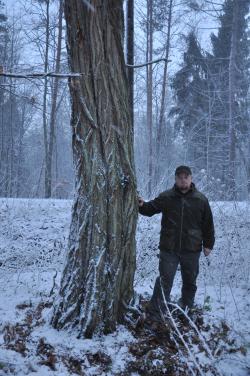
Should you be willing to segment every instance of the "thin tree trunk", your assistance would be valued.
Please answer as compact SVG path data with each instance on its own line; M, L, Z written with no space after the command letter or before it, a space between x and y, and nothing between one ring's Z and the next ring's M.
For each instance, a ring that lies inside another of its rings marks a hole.
M18 136L18 151L17 168L16 177L17 181L16 188L16 197L21 197L23 191L22 189L23 175L22 177L23 163L23 139L25 131L24 130L25 118L26 106L24 102L21 111L21 118Z
M4 134L3 115L3 111L4 113L3 106L3 92L0 85L0 108L1 113L0 117L1 129L0 133L1 137L1 141L0 157L0 169L1 173L0 182L0 191L1 197L3 194L3 182L4 164L3 156L4 154ZM4 79L2 79L1 78L0 83L1 84Z
M127 0L127 64L132 65L134 65L134 0ZM128 68L128 72L129 92L129 103L130 107L131 117L132 128L134 128L134 115L133 111L134 103L134 70L130 68Z
M14 166L15 162L14 160L15 156L14 147L14 141L13 128L15 125L14 123L16 119L13 119L13 103L15 92L15 85L14 87L12 86L13 80L11 77L10 82L10 94L9 98L10 102L10 121L8 127L9 125L10 133L10 143L8 148L10 155L9 175L8 180L8 190L7 194L9 197L13 197L14 195L15 190L16 182L14 178L15 174L14 173ZM14 20L13 23L12 28L11 45L10 66L10 70L11 74L13 72L14 62ZM15 108L16 110L16 106L14 106Z
M59 85L59 79L54 77L54 82L52 88L52 100L51 109L49 133L48 157L47 160L48 163L47 168L47 178L48 176L46 197L51 197L52 191L52 161L54 148L55 138L56 113L57 111L57 101ZM62 33L62 29L63 7L63 0L60 0L59 8L58 23L58 32L57 49L56 54L55 73L59 73L60 69L61 59Z
M9 147L8 149L9 141L9 128L8 126L6 130L5 122L6 124L6 110L5 112L6 106L4 92L4 90L1 90L1 126L2 130L1 151L1 175L0 179L1 183L1 195L6 197L7 195L7 189L6 184L8 180L8 161ZM5 32L4 37L3 61L7 61L7 56L8 36ZM2 81L3 85L6 81L4 78Z
M9 158L9 164L8 168L9 172L8 177L8 181L7 196L12 198L13 194L14 183L15 184L13 177L14 177L14 155L15 157L14 148L14 142L13 129L14 125L13 112L13 102L12 104L13 97L11 93L9 98L10 102L10 121L8 125L10 134L10 138L9 141L10 141L8 150ZM12 88L12 79L10 85L10 91Z
M135 250L135 235L137 216L136 182L133 147L133 140L128 95L129 90L123 51L123 0L93 0L91 3L95 10L91 11L83 0L66 0L64 9L67 26L67 44L71 71L84 73L83 78L74 78L69 82L72 101L72 113L71 122L73 135L72 140L74 163L76 171L76 190L70 229L67 258L62 277L59 295L55 303L55 308L51 323L55 328L75 327L79 336L91 337L99 329L105 333L113 331L117 322L122 322L128 305L134 297L133 287L136 257Z
M48 174L48 143L47 110L47 97L48 85L48 81L47 77L45 77L44 82L43 103L43 127L44 141L45 163L45 198L50 197L49 194L48 184L49 179ZM46 28L45 32L46 34L44 64L44 70L46 74L48 71L48 65L49 43L49 1L51 0L46 0Z
M229 65L229 134L229 171L228 175L229 179L228 183L229 193L229 199L236 199L236 186L235 181L236 165L235 167L236 159L236 148L235 125L235 110L236 82L235 78L236 72L236 61L237 41L238 21L239 7L238 0L233 0L233 15L232 28L231 47Z
M206 173L207 179L206 177L207 186L209 183L211 178L210 175L210 136L211 132L212 116L212 93L210 89L210 85L208 80L207 81L208 102L208 118L206 122Z
M165 55L165 59L163 77L161 95L161 102L160 109L159 120L156 139L156 159L158 162L155 167L155 183L157 184L158 180L160 176L160 159L162 147L162 141L165 140L163 132L163 127L165 119L165 105L166 101L167 75L168 65L170 46L170 37L172 20L172 16L173 0L170 0L169 5L168 19L167 36Z
M247 185L248 199L250 199L250 161L249 163L250 159L250 127L248 123L248 135L246 151L246 160L245 165L247 180Z
M146 66L147 72L147 126L149 137L149 159L148 182L148 194L150 198L152 191L153 165L153 115L152 111L153 91L153 68L152 64ZM153 19L152 21L153 13L153 0L148 0L147 3L147 54L146 61L152 61L153 57Z

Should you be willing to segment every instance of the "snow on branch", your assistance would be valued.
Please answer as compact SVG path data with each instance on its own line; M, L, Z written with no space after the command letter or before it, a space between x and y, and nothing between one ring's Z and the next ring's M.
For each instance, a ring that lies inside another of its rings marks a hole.
M32 78L37 79L41 79L49 77L53 77L65 79L66 78L76 78L81 77L85 74L81 73L70 73L62 74L64 73L46 72L48 73L44 72L31 73L23 74L17 73L3 72L0 65L0 77L17 78L31 79ZM127 64L125 65L129 68L138 68L142 67L161 62L161 61L170 62L172 61L164 58L161 58L156 60L136 65L131 65Z
M80 77L83 76L83 73L65 73L67 74L51 72L44 73L46 72L30 73L24 74L4 72L0 72L0 77L19 78L29 79L32 78L45 78L49 77L64 78Z

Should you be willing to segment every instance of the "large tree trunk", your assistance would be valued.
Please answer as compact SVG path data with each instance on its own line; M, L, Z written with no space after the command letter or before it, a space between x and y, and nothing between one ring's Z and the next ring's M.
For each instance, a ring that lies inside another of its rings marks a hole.
M77 0L66 0L64 9L67 27L69 61L72 72L82 72L84 77L71 79L70 87L72 102L72 117L71 122L73 134L72 142L73 146L74 163L76 170L76 194L72 211L72 220L70 230L67 259L63 273L59 295L51 322L55 328L76 327L80 336L91 337L94 332L101 330L105 333L115 330L116 322L122 322L127 306L134 297L133 285L136 259L135 248L135 236L137 217L136 179L134 171L133 134L131 124L128 96L128 85L123 52L123 30L124 26L122 0L93 0L88 8L87 1Z

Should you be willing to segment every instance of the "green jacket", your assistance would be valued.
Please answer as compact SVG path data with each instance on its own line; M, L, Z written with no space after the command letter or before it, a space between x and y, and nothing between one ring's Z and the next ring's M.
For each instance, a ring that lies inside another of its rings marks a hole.
M139 213L146 216L151 216L158 213L162 213L160 237L159 249L179 251L181 250L194 251L201 251L203 246L212 250L215 242L215 233L212 212L208 200L205 195L200 192L192 181L189 192L182 193L175 184L172 188L160 193L159 196L152 200L144 203L139 209Z

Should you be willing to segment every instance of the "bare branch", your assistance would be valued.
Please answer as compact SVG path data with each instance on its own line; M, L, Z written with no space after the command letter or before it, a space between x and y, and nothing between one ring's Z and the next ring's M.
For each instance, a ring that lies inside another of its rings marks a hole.
M28 79L31 78L45 78L49 77L66 78L79 77L83 76L83 73L69 73L65 74L61 73L50 72L44 73L46 72L31 73L25 74L11 73L7 72L5 73L0 73L0 77L20 78Z
M168 60L164 58L161 58L159 59L147 62L142 64L136 65L131 65L127 64L125 65L129 68L138 68L150 65L156 63L163 61L167 62L171 62L173 60Z
M67 73L67 74L51 72L45 72L31 73L25 74L13 73L5 72L7 73L0 72L0 77L19 78L29 79L32 78L39 78L37 79L50 77L65 78L69 78L80 77L84 75L83 73ZM170 62L173 60L168 60L164 58L159 59L147 62L142 64L136 65L131 65L127 64L125 65L129 68L138 68L142 67L161 62L161 61Z

